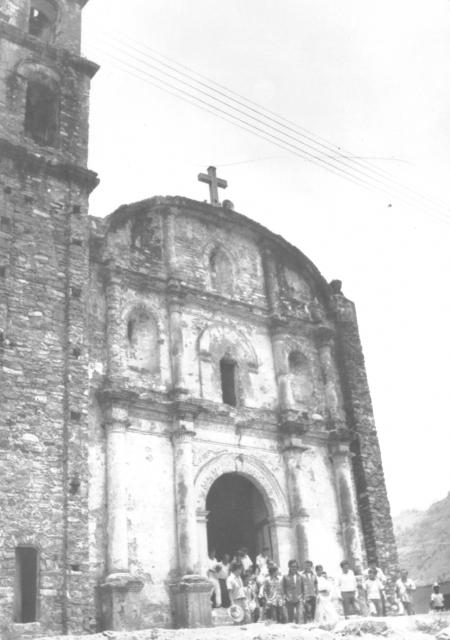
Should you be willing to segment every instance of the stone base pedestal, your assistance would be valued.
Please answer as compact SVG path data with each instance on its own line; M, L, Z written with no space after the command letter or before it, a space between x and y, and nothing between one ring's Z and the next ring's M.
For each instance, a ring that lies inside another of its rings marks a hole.
M142 628L141 624L140 605L140 591L142 590L143 584L139 579L126 573L111 574L100 587L101 621L103 630L130 630Z
M196 575L186 575L176 582L170 585L173 620L173 626L176 628L187 628L208 627L212 626L211 595L213 584L204 577Z

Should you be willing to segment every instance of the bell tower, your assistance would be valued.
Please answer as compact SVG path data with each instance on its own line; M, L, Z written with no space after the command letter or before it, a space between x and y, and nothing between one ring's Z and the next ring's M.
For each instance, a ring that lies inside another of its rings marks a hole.
M28 635L43 633L73 633L92 630L94 588L89 571L87 516L88 504L87 432L88 366L85 301L88 276L88 196L97 183L97 175L87 169L89 86L98 66L80 56L81 12L87 0L0 0L0 537L0 624L17 625Z

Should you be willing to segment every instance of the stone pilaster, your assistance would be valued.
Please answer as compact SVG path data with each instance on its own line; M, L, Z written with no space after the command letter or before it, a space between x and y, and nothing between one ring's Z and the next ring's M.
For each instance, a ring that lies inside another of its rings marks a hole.
M274 316L280 316L280 301L279 286L276 263L272 251L267 246L263 246L261 250L262 256L267 298L270 312Z
M343 295L340 289L341 283L335 280L331 285L334 292L333 300L337 331L336 346L339 370L342 382L348 425L354 436L351 450L355 453L353 464L358 503L367 557L376 561L383 570L394 576L398 566L398 558L388 498L385 483L378 439L376 431L372 405L354 304Z
M335 360L334 339L334 332L322 326L316 334L316 339L324 385L326 406L328 415L328 425L330 429L339 429L345 426L345 416L342 397L341 384Z
M352 455L348 442L338 441L331 443L330 450L333 463L337 496L344 548L347 559L353 567L363 565L363 555L360 536L360 526L357 508L357 503L352 474L352 468L351 459Z
M107 503L107 576L100 589L101 599L101 615L103 628L117 630L132 628L140 628L139 597L143 584L140 578L130 575L128 560L128 546L126 464L127 460L127 429L129 424L127 403L113 403L109 410L105 426L106 448L106 481Z
M114 263L110 263L105 274L106 314L106 335L107 357L107 373L110 380L116 380L120 377L122 372L121 361L121 346L123 342L123 333L126 329L122 326L121 307L121 284L120 277L114 273Z
M293 557L297 558L302 567L305 561L309 559L308 529L309 519L309 513L306 507L304 498L302 494L302 484L300 478L300 471L302 464L302 456L309 448L304 446L300 438L290 437L285 440L282 453L285 467L291 518L291 527L294 532L295 542L295 553Z
M183 396L187 394L185 386L183 352L184 352L182 319L183 313L183 309L182 302L179 297L174 283L171 283L168 298L170 342L171 367L172 371L172 389L175 396Z
M194 412L189 410L184 403L176 403L175 408L174 429L172 437L174 464L174 473L176 517L178 560L178 570L179 578L170 585L173 613L173 622L175 627L187 627L212 626L210 597L211 593L211 584L206 578L199 575L201 568L199 560L198 537L198 529L194 481L193 452L193 441L195 437L194 424Z
M279 402L279 406L281 413L294 410L294 403L289 376L289 367L285 344L286 340L284 333L274 328L272 335L272 347L274 362L275 374L277 383Z
M107 563L108 575L128 573L127 495L126 482L126 435L128 424L128 409L121 407L112 407L110 416L105 424L106 448L106 478L107 500L107 528L108 534Z
M193 418L177 419L172 437L174 460L175 495L176 505L178 552L178 565L180 575L191 574L199 570L198 564L197 537L196 502L193 472L193 440L195 436Z

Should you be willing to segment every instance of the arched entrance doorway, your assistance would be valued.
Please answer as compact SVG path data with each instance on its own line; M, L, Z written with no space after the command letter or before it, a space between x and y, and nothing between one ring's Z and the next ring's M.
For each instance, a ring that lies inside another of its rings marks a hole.
M215 550L219 559L226 553L234 555L238 549L244 547L248 549L250 557L254 560L257 554L266 546L272 551L272 543L268 523L269 513L262 494L251 481L244 476L236 472L231 472L222 475L214 481L207 495L206 502L206 507L208 514L207 532L208 542L208 551Z

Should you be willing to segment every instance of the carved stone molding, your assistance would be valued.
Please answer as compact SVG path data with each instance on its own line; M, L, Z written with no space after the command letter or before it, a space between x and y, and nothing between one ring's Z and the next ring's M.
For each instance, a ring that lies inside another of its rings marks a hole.
M265 464L253 456L245 454L227 453L219 455L206 462L198 471L195 478L195 485L197 497L197 513L205 509L207 495L214 481L226 473L237 473L246 477L260 490L264 498L271 517L282 517L289 518L289 509L286 496L277 480Z

